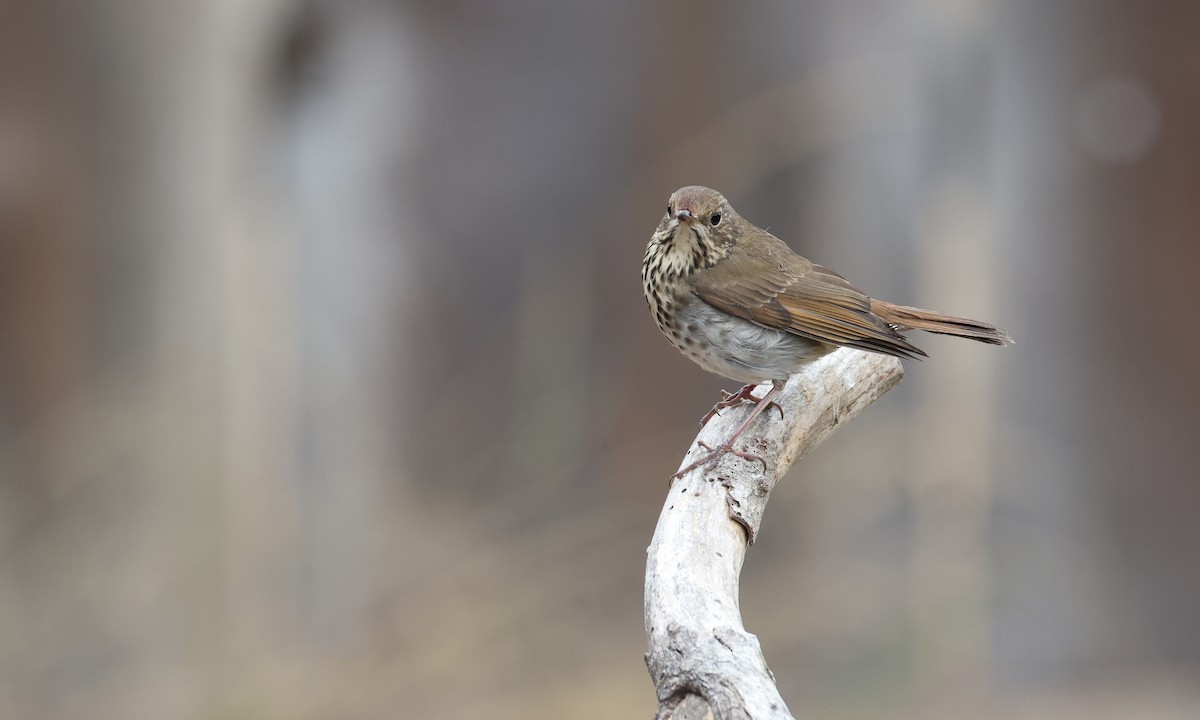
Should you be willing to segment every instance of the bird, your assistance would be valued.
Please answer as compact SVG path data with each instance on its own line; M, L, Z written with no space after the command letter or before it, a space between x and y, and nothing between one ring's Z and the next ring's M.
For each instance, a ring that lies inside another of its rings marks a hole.
M706 370L744 384L737 393L728 393L701 419L702 426L723 409L745 402L755 403L751 413L724 443L714 448L704 445L709 452L673 475L676 479L698 466L711 464L727 453L767 465L757 454L735 449L734 442L766 407L782 409L775 401L790 375L841 346L917 360L928 355L908 340L903 333L915 329L1003 346L1014 342L1008 332L987 323L870 298L837 273L796 254L783 241L740 216L721 193L699 185L677 189L670 197L665 212L646 247L641 270L644 296L657 327L677 350ZM761 399L753 395L753 389L763 382L772 386Z

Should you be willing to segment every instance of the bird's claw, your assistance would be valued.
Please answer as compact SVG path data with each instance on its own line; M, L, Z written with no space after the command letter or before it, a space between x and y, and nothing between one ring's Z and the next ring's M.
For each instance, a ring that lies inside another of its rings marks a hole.
M736 392L732 393L721 389L722 399L715 404L702 418L700 422L701 427L705 426L708 422L722 410L746 402L756 404L761 401L751 393L756 386L748 383ZM773 406L780 412L781 421L783 418L783 409L777 402L771 401L767 407Z
M678 471L671 476L672 480L679 479L684 475L698 467L706 467L713 464L727 453L735 455L749 462L758 462L762 464L764 474L767 470L767 463L761 456L734 448L731 441L713 448L698 439L696 444L708 451L706 455Z

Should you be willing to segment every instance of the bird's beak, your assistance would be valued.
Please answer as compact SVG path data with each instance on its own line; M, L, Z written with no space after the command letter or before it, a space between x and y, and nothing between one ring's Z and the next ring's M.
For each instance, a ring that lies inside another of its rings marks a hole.
M675 219L679 221L691 221L693 217L692 213L686 209L679 209L675 214Z

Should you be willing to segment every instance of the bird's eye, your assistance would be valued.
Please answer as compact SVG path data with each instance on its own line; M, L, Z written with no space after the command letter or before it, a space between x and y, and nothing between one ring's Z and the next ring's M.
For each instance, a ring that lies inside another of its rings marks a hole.
M672 214L672 210L670 205L668 205L667 208L667 215L671 215Z
M710 224L713 226L717 226L720 222L722 218L721 213L714 213L710 218Z

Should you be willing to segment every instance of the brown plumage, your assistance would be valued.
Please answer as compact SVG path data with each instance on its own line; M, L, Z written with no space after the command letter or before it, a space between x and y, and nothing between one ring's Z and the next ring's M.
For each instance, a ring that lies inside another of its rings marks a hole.
M776 237L740 217L721 194L705 187L689 186L672 194L666 213L646 248L642 271L644 294L658 327L675 347L706 369L747 384L742 390L719 403L705 419L720 409L745 400L757 403L754 411L726 443L676 475L730 452L754 460L758 457L732 449L732 443L778 392L785 380L806 364L841 345L910 359L927 355L904 337L903 332L912 328L1005 346L1013 341L1006 332L986 323L869 298L838 274L797 255ZM770 381L773 389L760 401L749 393L754 383Z

